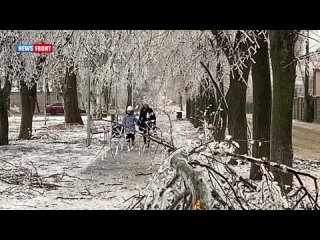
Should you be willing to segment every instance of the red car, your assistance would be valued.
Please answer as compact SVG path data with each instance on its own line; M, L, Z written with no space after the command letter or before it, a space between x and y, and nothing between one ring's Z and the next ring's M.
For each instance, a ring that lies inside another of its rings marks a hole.
M51 114L52 115L60 114L64 114L64 108L62 103L53 103L55 104L48 105L46 108L46 112ZM86 111L84 109L80 108L79 107L80 113L86 113Z

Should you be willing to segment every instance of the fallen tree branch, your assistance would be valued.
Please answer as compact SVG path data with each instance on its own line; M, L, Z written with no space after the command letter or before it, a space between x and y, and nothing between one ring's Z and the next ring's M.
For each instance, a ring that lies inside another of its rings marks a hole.
M149 173L140 173L134 175L136 176L143 176L150 175L154 174L151 172Z
M5 179L1 178L0 177L0 181L2 181L8 184L14 184L14 183Z
M159 110L165 114L168 118L169 120L170 127L169 130L170 128L170 132L171 144L174 149L175 148L173 138L173 133L172 128L173 130L171 118L169 114L165 111L159 108L156 109Z
M171 163L170 161L171 166L177 170L177 174L181 176L187 187L191 192L191 197L193 198L192 202L192 206L194 206L197 201L200 201L200 206L205 209L210 209L211 197L211 196L208 192L208 187L205 182L203 178L202 173L200 172L195 171L187 162L186 156L181 154L182 153L175 153L171 159Z
M203 167L204 167L210 170L219 176L228 184L236 199L236 200L239 204L242 209L245 210L245 209L242 204L240 200L244 200L242 198L238 196L234 188L228 180L224 175L217 171L213 168L212 167L205 164L202 164L198 162L191 162L188 164L193 165L197 165Z
M177 197L169 208L168 210L173 210L178 204L182 199L188 197L191 193L191 191L190 190L186 190Z
M178 180L179 176L179 174L176 174L171 180L165 187L165 188L162 189L160 193L160 196L162 196L165 190L169 188Z
M89 200L93 198L89 197L91 198L86 197L88 198L84 197L67 197L59 196L54 199L57 199L72 200L76 200L85 199Z
M223 106L228 114L228 105L224 95L221 91L221 90L216 82L212 76L210 71L209 70L202 61L201 63L200 61L200 63L205 70L208 74L211 80L220 96L220 97L223 101Z
M112 184L104 184L104 186L110 186L119 185L123 185L123 183L114 183Z
M146 196L142 196L134 205L133 207L132 205L132 208L130 210L134 209L145 197Z

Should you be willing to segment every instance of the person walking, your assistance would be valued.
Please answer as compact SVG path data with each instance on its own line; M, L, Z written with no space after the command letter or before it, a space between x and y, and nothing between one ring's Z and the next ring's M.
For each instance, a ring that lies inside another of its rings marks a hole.
M128 106L125 117L124 117L122 122L126 136L126 140L133 146L134 146L135 136L135 127L138 121L134 114L134 109L130 106Z
M152 127L156 125L156 117L154 112L152 108L150 108L147 102L143 102L143 106L140 112L139 118L139 122L140 130L143 131L144 135L143 140L144 138L144 143L148 148L150 145L150 138L148 138L148 145L147 142L147 136L145 135L150 135L150 131Z

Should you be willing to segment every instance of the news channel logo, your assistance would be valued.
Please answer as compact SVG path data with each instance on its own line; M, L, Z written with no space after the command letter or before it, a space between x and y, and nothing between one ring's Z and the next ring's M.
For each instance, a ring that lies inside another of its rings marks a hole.
M19 53L39 53L48 54L52 53L52 44L17 44L16 47L16 52Z

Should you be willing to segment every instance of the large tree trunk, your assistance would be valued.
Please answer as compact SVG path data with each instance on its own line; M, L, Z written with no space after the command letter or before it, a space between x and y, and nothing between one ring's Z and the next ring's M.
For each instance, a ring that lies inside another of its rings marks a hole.
M273 75L273 98L271 122L271 137L270 160L277 163L286 165L291 167L293 159L292 138L292 115L296 70L296 65L294 51L295 47L296 35L293 30L277 30L273 31L270 31L271 56ZM272 169L276 181L283 187L286 185L292 186L293 175L289 173L282 173L275 169Z
M194 119L194 105L195 99L193 98L189 98L190 110L190 116L189 120L193 125Z
M242 79L239 72L236 68L233 72L230 72L230 84L228 92L226 97L228 106L228 132L239 145L239 148L235 151L239 154L248 154L247 130L246 109L246 83L247 83L250 70L250 59L245 59L244 64L246 68L242 69ZM238 44L241 52L245 52L249 46L249 42L240 42L243 33L237 30L234 46L232 46L228 43L227 43L225 38L221 37L221 30L212 30L213 35L215 36L218 43L222 48L228 60L230 66L233 67L237 58L235 56L236 52L230 55L229 50L233 50Z
M181 91L179 91L179 101L180 111L183 111L183 99Z
M111 92L112 82L108 83L110 84L106 84L103 86L102 93L104 101L103 104L104 102L104 110L106 110L106 114L108 114L110 101L111 99Z
M271 112L271 106L272 102L271 95L271 86L270 71L268 51L268 44L263 37L257 39L258 43L260 46L257 53L253 57L256 63L252 65L253 98L253 138L254 142L253 149L253 157L258 158L264 157L269 159L270 147L270 134ZM250 172L250 179L257 180L262 180L262 175L259 166L253 163L252 162Z
M36 94L36 98L35 99L38 112L39 113L40 113L40 109L37 96L37 91Z
M20 80L20 87L21 107L22 111L21 122L19 137L17 138L25 140L30 140L32 135L32 124L36 101L37 85L34 80L32 82L29 87L24 80Z
M193 112L194 119L193 124L194 128L196 128L200 127L200 118L199 120L200 114L199 108L200 106L200 97L199 95L195 97Z
M8 101L7 101L9 97L11 89L11 84L9 80L7 78L3 88L2 90L0 87L0 145L7 145L9 144L8 137L9 128L8 115L8 104L7 106Z
M208 93L208 97L207 102L208 106L206 107L208 107L208 111L207 115L208 119L208 123L213 125L213 127L215 127L213 122L214 120L214 114L215 116L214 112L215 112L217 107L216 96L214 90L211 89Z
M207 95L207 90L205 80L203 79L199 89L200 94L199 97L199 104L198 106L199 110L198 115L199 113L199 127L202 129L204 125L204 121L206 120L207 122L206 115L207 106L207 102L206 100L208 96Z
M221 111L219 111L219 115L216 123L215 124L215 139L218 140L223 140L225 139L225 135L227 124L227 112L225 104L223 104L224 90L223 75L223 67L219 60L219 54L218 52L217 57L218 62L217 64L216 71L217 69L217 73L216 75L219 82L219 84L220 92L221 92L223 96L221 96L219 97L219 101L221 104L223 110ZM218 109L219 104L217 102L215 110L216 109L217 111Z
M64 107L65 123L77 123L81 125L83 125L83 121L81 117L80 111L78 103L77 89L77 85L76 74L73 72L71 67L66 69L66 73L64 91L63 97L64 99Z
M189 119L190 117L190 100L187 96L186 101L186 119Z
M129 106L133 106L132 99L132 94L133 94L132 90L132 86L131 84L127 84L127 97L128 95L127 100L127 107Z
M228 111L228 130L229 134L233 137L234 141L238 142L239 146L236 152L239 154L248 154L247 130L246 107L246 89L247 87L245 82L248 78L249 72L249 68L243 70L243 74L244 80L240 80L240 75L234 72L235 78L231 74L230 85L227 95Z
M175 153L171 159L170 163L173 168L177 170L177 176L180 176L184 182L184 187L191 192L191 197L192 201L191 206L193 209L197 201L199 201L201 210L210 210L212 199L212 194L208 190L209 188L203 178L204 177L203 172L199 171L195 171L187 162L187 156L183 155L179 153Z
M50 99L50 92L49 85L50 84L46 83L46 93L44 94L46 94L45 98L46 96L46 101L48 105L51 104Z

